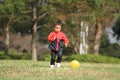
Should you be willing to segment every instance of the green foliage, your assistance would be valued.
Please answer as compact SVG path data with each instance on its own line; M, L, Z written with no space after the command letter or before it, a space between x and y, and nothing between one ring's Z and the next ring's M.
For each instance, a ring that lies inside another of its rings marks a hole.
M37 57L38 61L50 61L51 58L50 55L40 54L42 55L38 55Z
M7 60L11 59L8 55L4 55L4 54L5 53L0 51L0 59L4 59L6 60L9 59Z
M68 14L77 12L78 8L79 10L78 5L75 5L81 1L77 0L49 0L49 3L51 8L49 9L53 9L50 11L54 10L58 12L56 13Z
M100 56L96 55L89 54L85 55L81 55L77 54L79 55L72 55L66 58L65 60L69 61L76 60L77 60L81 62L87 62L100 63L120 63L120 59L106 56L98 55Z
M23 60L21 59L26 60L30 60L31 59L31 55L27 53L23 53L15 52L14 50L10 49L9 51L9 55L11 58L12 59Z
M12 26L10 24L12 23L13 25L14 21L18 20L22 13L24 12L25 8L25 3L23 1L25 0L4 0L4 2L2 3L0 3L0 27L3 27L1 28L5 27L6 24L10 26Z
M62 59L62 61L68 61L77 60L81 62L85 62L96 63L114 63L119 64L120 63L120 59L118 58L111 57L100 55L95 55L91 54L83 55L78 54L76 55L64 55ZM50 55L39 55L38 58L38 60L43 61L50 61L51 57Z
M10 60L12 58L10 56L2 54L0 54L0 60Z
M43 13L47 13L48 15L38 21L38 26L42 26L42 27L38 29L38 31L39 41L42 43L47 43L47 36L52 29L52 26L54 22L58 19L59 15L62 15L66 17L61 18L65 23L63 26L63 31L68 34L67 35L70 41L70 45L73 44L75 44L75 42L78 42L79 44L79 24L81 20L84 21L84 20L90 23L94 24L96 20L96 17L105 18L109 17L108 15L112 14L111 13L111 12L119 10L119 4L118 0L38 0L37 9L37 16L39 16L43 14ZM11 21L10 27L11 26L13 26L9 29L13 32L17 32L28 33L29 30L31 34L32 33L31 31L33 23L32 22L32 8L31 3L32 5L33 0L4 0L4 2L2 3L0 3L0 27L4 25L1 24L5 23L4 20L5 18L3 17L9 17L11 14L15 21ZM107 40L102 39L105 41L101 44L101 48L100 50L101 54L106 53L115 52L112 50L116 48L118 49L115 45L113 46L106 42ZM119 31L118 27L114 30L119 34ZM21 59L21 57L15 55L16 57L16 58ZM95 42L93 41L89 43L92 44ZM93 39L94 38L90 36L90 38L91 38ZM75 47L72 45L72 49L73 48ZM15 58L13 55L12 57ZM22 14L22 15L20 14L21 12ZM1 28L0 31L2 31ZM93 32L95 31L93 30L92 30ZM119 24L119 21L118 22ZM116 51L117 53L117 50ZM119 53L119 50L118 51Z
M0 4L0 8L1 12L0 10L0 16L6 15L5 16L11 15L17 13L15 12L19 13L23 10L25 5L23 1L21 0L4 0L4 3Z
M101 47L106 47L110 45L109 39L108 39L107 35L103 34L105 35L102 36Z
M64 61L68 61L77 60L81 62L85 62L100 63L118 63L116 64L120 63L120 59L118 58L111 57L100 55L95 55L91 54L83 55L78 54L76 55L65 55L64 53L62 61L63 60ZM15 60L30 60L31 59L31 55L26 53L18 53L11 50L10 49L9 55L4 55L4 53L2 52L0 52L0 60L12 60L10 59ZM51 55L49 54L41 54L37 56L38 61L50 61L51 57Z
M67 24L64 24L62 29L65 34L66 34L68 38L70 43L69 44L70 46L74 46L76 43L77 41L79 44L79 33L80 29L79 25L75 19L76 18L70 18L66 19L65 23Z
M10 59L17 60L30 60L31 59L31 55L27 53L18 53L11 50L10 49L9 55L4 55L4 53L2 52L0 52L0 59L4 59L5 60L9 59L10 61Z
M52 32L52 30L45 26L43 27L41 27L38 31L38 37L40 42L46 44L44 43L48 43L47 37L50 32L51 30Z
M113 28L114 33L119 36L116 38L119 39L120 39L120 16L116 22L115 26Z
M96 10L101 9L102 5L105 0L86 0L90 7Z
M120 55L120 48L119 50L120 46L120 45L116 44L118 43L110 44L108 37L104 34L101 41L100 50L100 54L105 55L116 57L118 57L119 59Z

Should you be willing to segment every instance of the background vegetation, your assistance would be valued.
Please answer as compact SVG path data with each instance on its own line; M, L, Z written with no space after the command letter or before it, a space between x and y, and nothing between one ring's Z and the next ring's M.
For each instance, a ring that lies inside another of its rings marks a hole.
M120 24L119 26L120 20L120 10L119 12L120 5L120 1L118 0L111 0L107 1L103 0L26 0L28 1L20 0L1 0L0 3L0 43L1 51L5 51L0 53L2 53L1 59L6 58L11 58L22 59L22 56L28 56L27 59L38 60L39 60L39 55L42 55L50 52L47 46L48 46L49 42L47 41L47 37L50 32L52 31L52 26L54 22L59 22L63 23L63 26L62 30L67 36L69 40L69 47L64 50L64 53L68 54L79 54L79 45L81 41L80 34L81 27L80 25L81 21L85 22L85 24L89 26L89 33L87 38L87 42L89 46L88 52L87 54L91 53L97 55L108 55L110 56L119 58L120 56L120 49L119 51L120 45L116 43L112 44L109 41L105 33L104 33L106 26L112 28L115 33L114 35L118 35L116 40L119 40L119 34ZM14 56L14 52L18 52L15 54Z

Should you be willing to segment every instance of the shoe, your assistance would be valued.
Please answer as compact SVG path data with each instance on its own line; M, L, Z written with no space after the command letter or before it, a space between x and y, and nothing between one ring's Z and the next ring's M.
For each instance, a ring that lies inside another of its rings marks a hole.
M50 68L54 68L54 65L50 65Z
M57 67L60 68L61 66L61 64L60 63L56 63Z

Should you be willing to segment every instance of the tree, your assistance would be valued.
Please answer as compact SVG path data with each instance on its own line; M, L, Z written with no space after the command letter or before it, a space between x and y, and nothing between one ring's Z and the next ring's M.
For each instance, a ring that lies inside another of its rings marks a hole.
M114 33L115 31L115 35L119 35L117 37L118 41L120 38L120 17L119 17L115 24L115 26L113 28Z
M7 51L6 53L5 51L6 56L8 54L8 50L10 42L9 40L10 36L9 33L10 23L13 22L11 21L15 19L16 14L20 13L24 7L25 4L24 4L22 0L4 0L4 2L3 0L1 4L0 2L0 11L1 9L0 13L0 17L2 22L3 30L4 28L5 39L5 43Z
M36 61L37 60L37 49L36 49L36 33L37 33L37 29L38 27L37 27L38 20L42 19L48 13L44 12L44 10L43 10L43 4L45 4L46 2L44 2L45 0L42 0L40 2L38 0L34 0L32 1L32 14L33 14L32 40L31 40L31 53L32 53L32 60ZM40 12L39 11L37 11L37 9L38 7L41 7L41 9L39 8L40 9ZM41 6L40 4L42 4ZM39 5L39 6L36 6ZM39 3L39 4L38 4ZM44 6L45 7L45 6ZM42 10L43 10L43 11ZM42 13L42 14L41 14Z
M36 12L37 4L38 0L34 0L32 4L32 6L33 10L32 8L33 14L33 23L34 21L33 26L32 39L31 43L32 47L31 45L32 49L31 47L32 55L32 60L37 60L37 56L36 52L37 54L36 50L37 52L36 48L36 44L35 37L37 30L37 10Z
M111 26L110 23L111 20L115 18L113 15L115 14L113 13L118 13L119 7L120 5L118 0L113 0L115 1L111 0L107 1L103 0L85 0L89 3L88 4L91 8L94 14L94 18L96 19L96 33L94 42L94 46L93 51L94 49L94 54L98 55L99 53L99 49L100 45L103 32L104 31L104 27L107 25Z
M55 0L50 0L49 3L51 14L49 12L49 14L54 17L52 17L50 18L60 19L64 24L66 28L66 29L64 28L67 33L69 33L68 35L70 39L70 44L72 44L72 47L78 47L74 45L78 44L79 45L79 41L80 43L81 39L77 39L78 36L75 34L79 34L79 31L81 27L79 27L80 22L82 21L87 22L89 26L89 29L93 26L89 25L90 24L91 24L94 26L94 30L91 31L96 33L94 35L94 39L95 38L92 44L93 46L93 50L94 54L98 54L99 53L99 49L101 42L102 35L105 27L107 25L112 26L113 23L116 18L115 16L119 9L119 1L117 0L111 0L107 1L103 0L59 0L53 1ZM77 33L72 32L75 28L76 32ZM69 23L67 20L70 18ZM93 24L96 24L95 27ZM89 39L88 42L89 44ZM76 43L77 41L78 43ZM78 52L77 50L76 52ZM61 17L62 16L64 17ZM76 26L73 26L74 25Z
M70 48L71 46L74 50L74 53L79 53L79 49L80 37L79 39L80 35L79 37L80 29L80 25L81 19L85 20L83 19L85 18L81 18L85 15L86 15L84 11L83 10L87 8L85 7L84 6L84 1L80 0L59 0L57 1L51 0L52 8L52 9L57 11L54 11L54 13L50 15L54 15L53 14L57 16L54 16L58 18L56 19L60 19L63 23L64 24L63 27L63 31L64 31L66 32L70 42Z

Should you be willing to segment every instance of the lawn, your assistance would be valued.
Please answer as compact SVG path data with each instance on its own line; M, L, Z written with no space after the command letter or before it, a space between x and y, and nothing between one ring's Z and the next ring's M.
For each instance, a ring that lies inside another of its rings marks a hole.
M120 64L114 64L98 63L81 63L81 67L77 69L71 69L69 66L69 62L62 62L62 67L60 68L55 68L53 69L49 68L49 62L45 61L39 61L35 62L28 60L0 60L0 80L120 80Z

